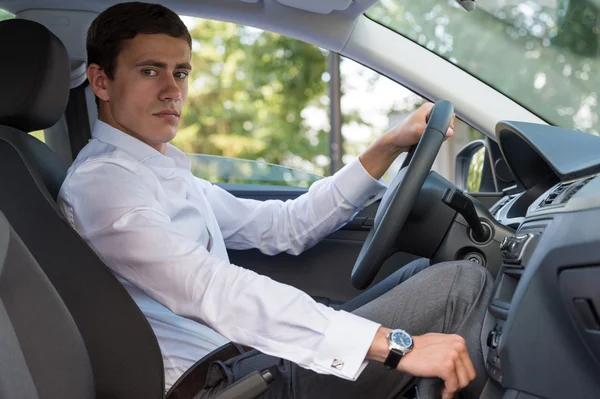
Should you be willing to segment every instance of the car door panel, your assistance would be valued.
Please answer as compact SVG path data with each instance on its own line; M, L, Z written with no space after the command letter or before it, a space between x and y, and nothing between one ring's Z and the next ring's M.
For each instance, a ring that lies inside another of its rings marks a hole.
M312 248L297 256L285 253L272 256L266 255L257 250L229 250L230 259L232 263L265 275L277 281L297 287L312 296L322 298L326 303L329 299L334 302L345 302L361 292L351 285L350 276L355 261L370 230L379 202L376 202L358 213L353 219L340 229L332 233ZM261 200L275 199L284 200L294 199L309 190L305 188L232 184L218 184L237 197ZM397 253L385 263L373 284L376 283L417 257L406 253Z
M351 285L350 276L353 266L362 246L363 241L348 238L343 230L331 235L312 248L297 256L290 255L285 253L272 256L265 255L257 250L229 251L230 259L232 263L246 268L267 276L277 281L294 286L314 297L325 298L333 302L343 303L362 292ZM385 262L373 285L417 257L404 253L397 253Z

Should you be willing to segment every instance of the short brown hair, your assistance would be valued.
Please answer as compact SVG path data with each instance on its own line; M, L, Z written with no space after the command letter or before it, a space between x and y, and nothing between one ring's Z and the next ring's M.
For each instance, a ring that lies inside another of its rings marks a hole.
M139 2L129 2L127 3L120 3L110 7L98 15L92 23L88 31L86 44L88 61L88 65L93 63L99 65L110 79L114 79L117 59L124 46L124 42L133 38L139 34L166 34L172 37L185 39L191 48L192 40L187 27L176 13L162 5Z

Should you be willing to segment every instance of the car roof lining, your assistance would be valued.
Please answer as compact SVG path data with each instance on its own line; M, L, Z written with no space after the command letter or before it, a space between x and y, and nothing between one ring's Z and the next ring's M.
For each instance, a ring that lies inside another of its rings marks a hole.
M310 43L335 52L341 52L351 35L357 18L376 1L372 0L355 0L347 9L326 14L315 13L283 5L277 0L263 0L259 2L252 0L203 0L201 4L191 0L172 0L164 3L180 15L230 22L246 25L277 33ZM17 2L13 0L0 0L0 8L12 13L18 17L33 20L44 25L57 35L66 46L72 61L72 87L78 86L85 78L82 67L86 60L85 40L88 27L99 12L119 1L112 0L108 1L90 0L21 0ZM74 35L74 30L80 34Z
M339 51L347 41L356 19L378 1L375 0L354 0L344 10L335 10L341 0L319 0L321 10L335 9L327 14L302 10L305 0L202 0L169 0L160 2L172 9L180 15L218 20L237 23L275 32L314 44L333 51ZM62 12L66 15L76 15L72 12L82 11L96 14L119 1L87 0L0 0L0 8L17 15L28 10L42 13L51 11ZM290 4L294 4L294 8L283 3Z
M344 14L354 19L378 2L378 0L235 0L209 1L203 0L201 4L196 0L168 0L159 2L183 15L197 16L207 4L213 3L221 8L224 14L229 14L231 7L241 3L266 9L280 5L285 5L286 9L281 11L288 13L302 12L312 9L314 13L328 14L333 13L339 13ZM15 14L23 10L48 8L53 9L66 9L99 12L111 5L120 2L113 0L35 0L0 0L0 8L4 9Z

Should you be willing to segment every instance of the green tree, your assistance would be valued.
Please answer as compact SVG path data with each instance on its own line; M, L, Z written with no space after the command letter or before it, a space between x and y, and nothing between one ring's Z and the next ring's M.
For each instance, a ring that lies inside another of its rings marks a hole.
M193 66L187 103L182 116L182 127L173 143L186 152L211 154L252 159L262 159L268 162L286 165L298 159L314 162L315 156L328 153L326 131L313 132L305 123L302 113L309 105L324 108L323 96L327 94L327 84L323 78L327 65L325 52L312 45L276 34L233 24L208 20L198 20L191 32L193 39Z

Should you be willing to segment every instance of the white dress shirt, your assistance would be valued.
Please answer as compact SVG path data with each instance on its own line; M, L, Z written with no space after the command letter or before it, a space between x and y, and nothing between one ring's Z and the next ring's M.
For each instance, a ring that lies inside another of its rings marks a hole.
M169 144L164 155L142 142L98 120L93 131L93 139L86 145L70 168L59 195L59 206L71 225L91 246L119 278L148 319L157 337L163 356L167 389L195 362L229 340L256 348L264 353L287 359L305 368L351 380L356 379L366 365L365 356L380 325L343 311L338 311L318 303L300 290L230 263L226 249L242 249L257 248L265 254L288 253L299 254L348 221L360 209L381 196L386 186L372 178L357 159L331 177L314 182L307 193L292 201L260 201L236 198L221 188L190 174L190 159L183 153Z

